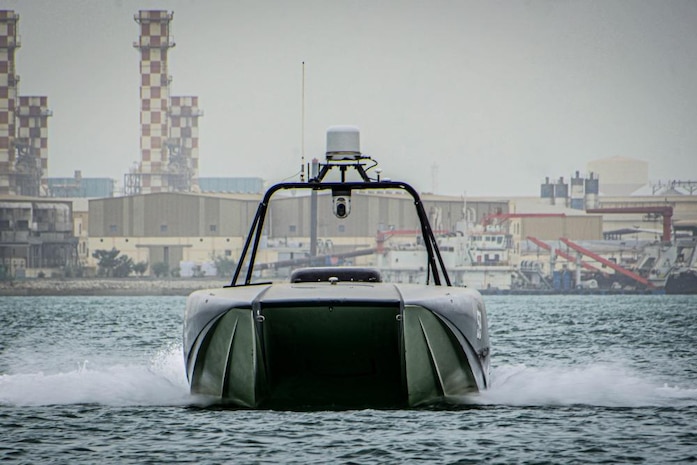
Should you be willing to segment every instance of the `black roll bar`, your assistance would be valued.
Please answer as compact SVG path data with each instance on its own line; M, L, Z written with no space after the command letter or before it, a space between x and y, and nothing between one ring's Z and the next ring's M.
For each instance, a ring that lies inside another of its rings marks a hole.
M418 192L408 183L395 181L355 182L321 182L322 176L308 182L301 182L279 183L268 189L259 205L233 276L229 287L241 285L250 285L256 256L261 239L264 223L271 198L277 191L295 189L307 189L319 191L336 189L351 190L400 189L407 191L413 199L421 227L422 234L427 253L428 269L427 284L429 284L431 274L435 285L452 285L446 269L436 240ZM244 268L248 253L250 258L243 284L236 284ZM366 180L367 176L360 175ZM252 254L249 254L250 245Z

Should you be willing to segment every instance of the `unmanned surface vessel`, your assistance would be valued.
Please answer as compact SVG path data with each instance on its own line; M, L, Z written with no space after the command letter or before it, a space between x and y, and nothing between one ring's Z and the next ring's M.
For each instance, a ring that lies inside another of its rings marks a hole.
M315 164L315 172L308 182L281 183L270 187L260 203L230 285L223 288L197 291L188 296L184 325L183 345L186 371L192 393L209 397L222 404L251 408L399 408L453 401L489 386L490 351L486 311L481 295L475 290L452 286L419 195L408 183L371 178L367 173L377 164L360 153L357 127L339 126L328 129L326 164ZM329 203L329 194L318 200L322 193L331 193L333 215L342 223L351 213L352 194L355 201L365 191L400 191L412 197L426 252L426 281L420 284L384 283L380 272L372 266L358 266L350 260L319 267L311 256L309 266L293 270L284 282L269 282L256 260L265 239L265 222L273 194L292 193L294 198L303 189L312 197L311 229L318 228L317 203ZM349 168L360 180L347 181ZM340 178L335 181L325 180L331 171Z

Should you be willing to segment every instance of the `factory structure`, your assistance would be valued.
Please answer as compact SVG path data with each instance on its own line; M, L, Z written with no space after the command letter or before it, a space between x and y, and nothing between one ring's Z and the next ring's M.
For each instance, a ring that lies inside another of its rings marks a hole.
M85 177L78 168L72 177L48 177L48 118L52 116L46 96L21 96L14 57L21 44L18 28L19 14L10 10L0 10L0 277L27 277L46 276L91 266L92 254L102 243L90 246L89 219L89 199L125 199L165 193L215 193L223 196L258 194L263 190L262 178L240 178L228 177L198 178L199 150L198 119L203 115L198 106L198 96L172 96L170 90L172 79L168 72L168 51L175 46L171 31L173 13L161 10L144 10L133 15L140 33L133 46L139 54L140 129L140 157L124 176L123 188L119 189L115 179Z
M0 195L39 196L46 192L47 183L46 179L48 164L48 119L52 114L48 106L48 98L44 96L21 96L19 90L20 77L16 73L15 59L16 51L21 45L18 32L19 15L13 11L1 10L0 15Z
M175 45L172 34L173 12L144 9L133 16L140 32L133 46L139 55L140 158L124 176L121 190L114 179L85 177L78 168L72 177L48 178L48 122L52 114L46 96L20 96L14 53L21 46L17 27L20 16L12 11L0 11L0 279L74 275L76 269L84 276L96 273L95 251L116 249L136 262L147 263L149 276L157 263L184 277L202 268L215 275L212 265L217 259L236 261L264 189L262 178L199 177L199 119L203 116L197 96L171 96L167 54ZM433 229L443 235L441 246L449 266L460 267L453 282L481 288L568 288L590 281L585 272L624 277L623 286L659 287L671 270L656 268L659 262L697 261L697 181L649 182L647 162L616 156L589 162L586 175L577 170L571 177L548 177L540 184L540 196L511 198L422 195ZM418 233L409 198L368 192L354 196L354 215L365 219L350 226L330 215L319 218L317 244L310 244L310 225L305 214L311 209L310 198L288 196L271 205L262 259L269 264L302 261L315 252L331 263L345 258L366 265L385 267L385 273L410 281L418 272ZM330 209L330 198L319 198L320 209ZM476 272L463 272L463 264Z
M57 201L41 198L47 194L48 142L48 119L52 114L46 96L30 96L20 95L19 86L20 78L16 71L15 59L17 50L21 45L18 32L19 15L12 11L0 10L0 275L25 276L26 269L66 268L77 264L77 241L73 234L72 205L70 201Z
M579 170L567 180L561 176L552 182L548 176L540 185L540 198L544 204L599 214L606 214L603 219L603 239L620 239L625 236L648 240L669 240L671 224L672 219L697 220L697 205L694 200L697 193L697 181L670 180L665 182L651 183L649 179L648 162L622 157L610 157L591 161L587 163L588 174L582 177ZM668 216L663 214L667 207L672 208L672 214Z
M547 201L552 205L557 205L583 211L587 208L597 208L598 204L599 184L599 179L592 171L586 178L582 178L579 171L576 171L575 175L568 184L562 176L555 182L551 182L548 176L541 186L541 198Z

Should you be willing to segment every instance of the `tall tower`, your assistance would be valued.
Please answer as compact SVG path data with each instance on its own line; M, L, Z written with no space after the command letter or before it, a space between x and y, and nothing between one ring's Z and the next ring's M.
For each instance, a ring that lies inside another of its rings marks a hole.
M46 195L48 188L46 176L48 165L48 117L52 116L52 112L48 108L46 96L19 96L19 105L17 109L17 136L15 140L15 149L16 159L14 176L16 193L20 195L35 196Z
M575 171L575 176L570 178L570 200L569 207L573 209L583 210L585 206L584 193L585 179L580 177L579 171Z
M166 142L168 134L169 77L168 73L167 58L168 51L175 45L170 36L170 23L173 18L173 13L160 10L151 11L141 11L135 16L135 20L140 26L140 34L139 41L133 45L140 51L140 64L141 84L140 89L141 107L140 111L141 133L140 141L141 157L138 173L130 179L127 177L126 190L130 193L144 193L170 191L168 175L169 160Z
M0 10L0 194L11 194L15 193L14 179L13 175L15 168L15 158L14 139L16 131L15 120L15 110L17 103L18 86L19 77L15 73L15 49L21 46L17 33L17 24L20 18L14 11Z
M202 114L198 107L198 97L190 96L170 97L169 87L172 80L167 71L167 52L175 45L170 36L173 13L161 10L139 11L135 19L140 26L140 34L139 41L133 45L140 51L141 57L140 63L141 83L140 91L141 103L140 117L141 121L141 161L125 176L124 185L126 194L182 191L186 192L198 190L198 119Z
M167 147L169 155L170 179L173 190L182 191L198 191L198 118L203 115L198 106L198 96L173 96L170 103L169 120L169 137L167 141Z
M51 113L47 106L47 97L32 97L19 96L18 86L19 78L15 73L15 50L20 47L17 31L19 16L12 11L2 10L0 14L0 194L32 196L45 195L47 190L48 145L47 120Z

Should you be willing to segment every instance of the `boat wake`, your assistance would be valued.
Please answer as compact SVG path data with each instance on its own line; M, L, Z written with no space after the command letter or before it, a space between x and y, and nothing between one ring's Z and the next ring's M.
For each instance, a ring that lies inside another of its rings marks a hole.
M74 370L55 373L46 373L42 372L9 374L0 375L0 405L31 406L76 404L97 404L113 406L159 406L190 405L192 401L184 371L181 345L156 352L146 364L115 364L104 366L97 366L88 360L80 362Z
M29 406L88 404L115 406L184 406L200 404L200 399L189 394L189 388L184 371L181 346L173 346L155 353L146 364L114 364L106 366L94 366L88 361L81 362L74 370L47 374L43 372L0 375L0 405ZM674 407L697 406L697 387L664 384L620 366L600 364L576 367L563 366L531 367L520 365L503 365L492 370L492 387L461 401L469 405L555 406L589 405L611 407Z
M556 406L589 405L607 407L628 407L697 406L697 385L688 386L668 385L622 366L605 364L593 364L585 366L564 366L530 367L523 365L511 365L498 367L492 370L492 387L468 399L468 403L483 405L541 406Z

